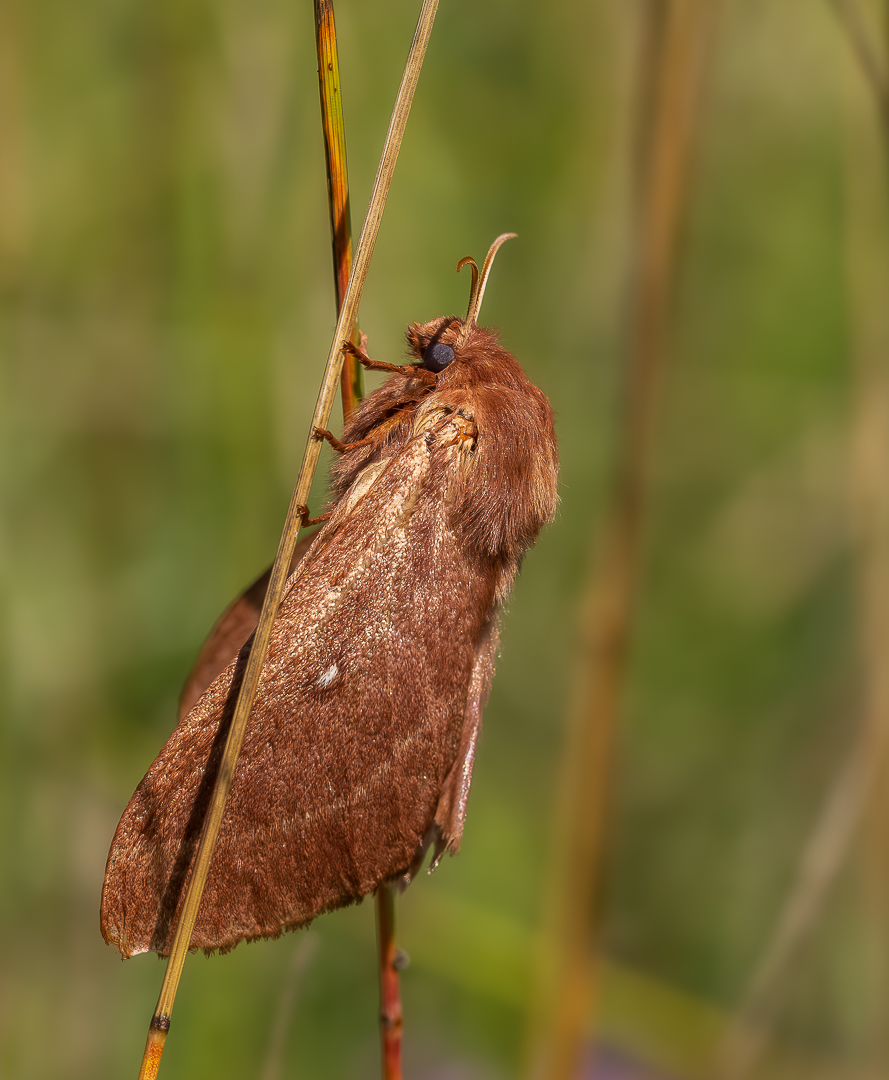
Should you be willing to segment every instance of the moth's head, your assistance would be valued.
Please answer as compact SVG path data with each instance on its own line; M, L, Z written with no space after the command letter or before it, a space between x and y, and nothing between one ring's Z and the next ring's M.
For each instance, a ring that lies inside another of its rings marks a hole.
M477 326L477 320L487 281L495 255L502 244L517 234L507 233L497 237L488 252L481 273L472 257L463 258L457 265L458 273L466 264L472 268L472 281L467 316L463 319L453 316L442 317L425 324L414 324L408 328L407 338L411 351L421 362L420 367L438 374L444 373L444 382L462 381L468 377L485 375L489 377L488 367L501 365L506 357L511 364L519 366L511 355L497 345L497 332Z

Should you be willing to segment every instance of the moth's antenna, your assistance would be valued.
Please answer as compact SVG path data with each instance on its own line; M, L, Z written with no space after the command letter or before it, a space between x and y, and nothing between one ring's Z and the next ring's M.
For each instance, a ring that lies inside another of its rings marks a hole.
M488 277L496 254L501 245L509 239L518 237L516 233L507 233L499 235L492 244L485 259L481 273L474 259L468 256L460 260L457 266L458 273L467 263L472 269L472 280L468 307L459 341L460 346L464 343L470 332L476 325Z

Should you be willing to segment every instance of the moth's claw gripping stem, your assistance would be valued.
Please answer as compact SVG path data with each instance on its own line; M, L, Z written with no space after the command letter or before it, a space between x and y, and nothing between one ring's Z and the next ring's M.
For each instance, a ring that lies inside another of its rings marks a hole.
M356 359L363 364L372 364L373 362L366 352L367 336L362 333L360 345L357 346L352 342L348 340L343 343L343 351L351 355Z
M313 518L309 516L309 508L304 504L298 504L297 509L300 513L301 517L301 523L302 527L309 527L318 524L327 520L332 516L332 510Z

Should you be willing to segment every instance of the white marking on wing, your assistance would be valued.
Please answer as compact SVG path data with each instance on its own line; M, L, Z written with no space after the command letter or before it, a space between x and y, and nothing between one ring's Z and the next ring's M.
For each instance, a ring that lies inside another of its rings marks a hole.
M338 674L339 673L337 664L334 663L320 675L317 681L317 686L324 688L330 686Z

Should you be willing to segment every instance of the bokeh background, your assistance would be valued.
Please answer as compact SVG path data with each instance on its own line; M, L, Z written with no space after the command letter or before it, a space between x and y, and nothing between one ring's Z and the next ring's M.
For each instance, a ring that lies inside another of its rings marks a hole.
M482 312L554 403L562 456L560 515L528 557L510 606L460 856L415 883L399 903L399 942L413 960L404 977L406 1076L477 1080L527 1074L552 933L564 748L583 652L583 599L595 588L619 447L641 230L638 207L652 120L651 29L672 4L709 21L697 38L694 102L653 407L631 644L610 761L606 842L587 923L597 963L581 1068L587 1077L718 1077L726 1038L754 1076L872 1078L889 1076L889 785L880 769L889 715L883 670L889 661L889 238L884 146L874 92L833 4L808 0L550 0L463 0L442 4L359 315L375 357L400 360L406 323L464 310L467 283L453 265L507 229L521 236L500 253ZM98 935L98 903L107 848L123 806L174 724L177 691L214 617L272 560L335 322L311 3L279 0L4 0L0 9L0 456L3 623L0 783L0 1074L13 1080L134 1075L163 970L150 956L123 963ZM371 902L320 919L310 931L188 962L162 1069L163 1077L369 1077L378 1071L374 911ZM355 229L359 227L419 4L336 0ZM863 29L879 58L886 39L880 4L862 2Z

